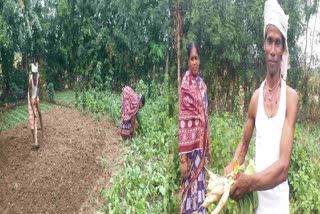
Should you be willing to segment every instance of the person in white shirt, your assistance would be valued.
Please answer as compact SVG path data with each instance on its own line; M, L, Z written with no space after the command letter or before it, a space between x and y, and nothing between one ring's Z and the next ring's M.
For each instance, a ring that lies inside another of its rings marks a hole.
M294 133L295 125L297 117L299 98L295 90L286 85L285 81L289 64L289 55L287 42L288 17L284 12L276 0L267 0L265 4L264 15L264 46L266 65L266 77L259 88L254 93L249 104L248 113L243 135L234 155L233 160L224 168L224 174L229 174L237 161L241 164L244 162L253 132L256 127L256 137L255 160L257 173L252 175L247 175L240 173L234 176L235 182L230 191L231 198L237 201L248 192L258 191L258 207L254 212L258 214L289 214L289 188L287 179L293 145Z
M31 69L32 73L30 76L28 86L28 106L29 120L29 124L33 138L34 144L32 148L36 150L37 149L39 149L39 144L37 143L37 139L35 139L35 131L36 133L35 124L35 118L37 114L35 114L35 110L37 110L39 116L42 134L43 140L44 138L44 130L41 111L40 108L39 90L40 86L39 81L38 62L36 64L34 60L31 64Z

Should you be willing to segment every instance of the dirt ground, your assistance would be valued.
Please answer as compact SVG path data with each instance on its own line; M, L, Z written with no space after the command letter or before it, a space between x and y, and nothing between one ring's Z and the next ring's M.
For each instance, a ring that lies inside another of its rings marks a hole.
M95 121L89 117L81 114L75 110L63 107L56 107L43 115L46 138L44 141L41 136L41 130L38 131L40 149L36 151L31 150L32 142L32 136L27 124L24 124L0 134L0 213L5 214L27 213L28 214L39 213L43 214L48 213L95 213L96 209L101 203L101 197L99 198L99 193L102 187L107 186L111 176L118 166L120 147L117 140L117 129L114 124L104 121Z

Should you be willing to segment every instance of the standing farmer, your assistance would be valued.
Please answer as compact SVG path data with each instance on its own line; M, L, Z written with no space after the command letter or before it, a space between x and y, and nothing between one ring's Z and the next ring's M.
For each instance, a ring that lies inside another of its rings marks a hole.
M247 175L243 173L239 173L234 177L235 181L230 191L232 199L239 200L246 193L254 191L258 192L258 207L255 214L289 214L289 198L288 171L292 152L295 126L298 108L298 96L295 90L286 85L285 79L287 72L289 57L287 42L288 16L284 12L276 0L267 0L265 4L264 13L264 46L266 65L266 77L259 88L254 93L251 99L248 110L248 115L242 138L237 148L233 159L224 170L224 174L229 174L232 170L237 159L241 165L245 159L253 132L256 127L256 142L255 157L257 174Z
M181 158L180 162L181 174L183 185L181 209L181 214L191 214L195 212L201 214L206 214L206 208L200 207L206 196L206 189L205 184L206 175L205 164L207 154L208 156L208 162L211 163L211 156L210 141L208 123L208 110L207 87L200 75L200 62L199 47L196 42L191 42L188 47L187 53L188 55L188 67L189 69L185 74L182 81L180 93L179 114L179 140L178 151Z
M37 114L36 113L36 109L37 111L39 116L43 140L44 138L44 130L41 112L40 108L39 89L40 84L39 83L38 63L35 63L35 59L31 64L31 69L32 73L29 79L28 90L28 104L29 120L29 124L33 138L34 144L32 148L35 149L39 149L40 146L38 145L36 137L36 131L35 127L36 123L35 119Z

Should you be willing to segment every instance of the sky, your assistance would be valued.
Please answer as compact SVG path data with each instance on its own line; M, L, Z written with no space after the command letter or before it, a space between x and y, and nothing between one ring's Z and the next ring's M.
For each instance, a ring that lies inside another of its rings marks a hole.
M312 54L315 58L315 60L312 60L311 68L318 67L320 67L320 6L319 4L318 13L312 16L309 23L308 33L307 54L307 64L309 64L311 59L311 47L313 43ZM306 42L306 36L304 32L304 35L299 38L298 43L301 48L301 49L304 53Z

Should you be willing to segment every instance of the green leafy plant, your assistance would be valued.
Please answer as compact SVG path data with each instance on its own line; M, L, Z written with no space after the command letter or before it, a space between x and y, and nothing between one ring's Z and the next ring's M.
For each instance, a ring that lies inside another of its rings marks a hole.
M320 194L318 190L319 184L320 169L319 154L319 149L315 148L319 146L319 130L310 130L308 126L304 125L300 128L298 125L297 127L295 136L295 140L289 172L290 200L291 201L290 206L292 213L320 213L320 206L318 205L320 200Z
M148 87L144 82L142 79L140 80L139 81L136 87L136 92L142 94L147 97L149 92Z
M124 144L129 148L123 156L123 164L120 170L111 178L111 188L101 193L106 199L104 210L108 213L123 213L123 211L137 213L179 213L180 195L177 194L180 182L179 158L177 150L177 109L177 98L173 104L175 112L170 116L169 110L170 102L166 77L162 84L158 86L161 90L154 100L152 95L145 106L139 113L143 119L139 122L138 134L131 144ZM290 198L290 208L295 213L315 213L319 212L318 202L320 197L317 188L320 169L319 162L319 132L317 128L311 129L309 124L302 127L298 125L296 129L294 146L291 165L289 172ZM212 171L217 174L223 174L223 169L233 157L234 152L239 142L243 132L244 118L240 118L237 114L212 112L209 117L209 126L211 135L212 161ZM121 98L119 94L115 94L108 91L96 91L92 89L82 93L80 100L84 110L101 115L108 115L115 123L119 123L121 112ZM238 207L236 202L230 200L222 213L237 213ZM254 143L255 139L254 135L249 148L248 158L254 157ZM141 82L139 87L147 89L146 85ZM311 193L306 196L305 192Z
M53 83L49 83L48 86L48 95L49 101L54 102L55 94L54 87Z

